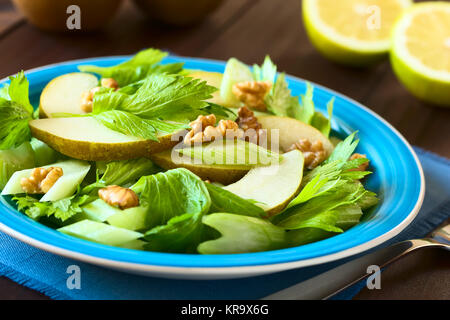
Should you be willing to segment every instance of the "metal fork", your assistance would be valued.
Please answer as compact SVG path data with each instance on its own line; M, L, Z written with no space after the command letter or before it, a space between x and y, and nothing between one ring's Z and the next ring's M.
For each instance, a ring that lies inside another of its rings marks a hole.
M263 300L290 300L327 299L347 288L371 275L367 273L367 267L373 265L378 266L382 268L412 252L420 249L433 247L445 249L450 251L450 225L448 219L445 225L435 230L428 238L411 240L404 241L368 254L337 267L310 279L275 293L263 298Z

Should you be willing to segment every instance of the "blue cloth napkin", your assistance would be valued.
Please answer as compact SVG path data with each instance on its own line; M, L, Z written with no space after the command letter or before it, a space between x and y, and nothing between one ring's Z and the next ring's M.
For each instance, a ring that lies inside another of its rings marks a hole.
M204 281L171 280L131 275L105 269L52 254L27 245L0 232L0 276L5 276L20 284L39 291L54 299L258 299L277 291L305 280L351 259L349 258L336 262L263 276L234 280ZM450 216L450 161L415 147L424 169L427 190L422 210L412 224L394 239L382 245L407 239L423 237ZM69 265L78 265L81 270L81 289L67 289L67 279L70 275L66 273ZM361 282L339 294L335 299L351 299L366 283Z

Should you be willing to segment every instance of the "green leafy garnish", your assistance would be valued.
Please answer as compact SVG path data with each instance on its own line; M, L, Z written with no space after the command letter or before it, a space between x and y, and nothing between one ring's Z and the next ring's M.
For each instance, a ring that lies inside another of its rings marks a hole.
M270 94L266 96L265 102L269 111L274 114L278 116L292 117L295 118L295 113L299 106L298 98L293 96L292 95L287 83L285 79L285 74L283 73L278 76Z
M316 128L328 138L331 130L331 119L334 101L334 97L327 105L328 115L328 119L321 113L315 110L315 106L313 100L313 86L307 82L307 89L305 94L300 96L301 103L298 97L293 96L287 82L285 73L281 73L277 78L277 68L268 55L261 66L253 65L253 77L255 81L269 81L274 85L265 99L266 106L269 112L278 116L291 117L311 125Z
M302 190L289 204L285 211L272 219L275 224L288 230L308 229L306 238L296 232L295 236L290 235L292 241L299 243L314 238L311 236L323 236L327 233L310 231L311 228L333 233L338 233L358 223L363 211L379 202L374 193L366 190L358 180L371 173L367 171L350 171L368 160L365 159L348 160L358 144L354 133L338 144L330 157L325 163L306 174L302 182Z
M5 150L0 150L0 189L4 188L8 181L14 173L14 172L26 169L33 168L35 165L35 160L36 158L31 145L30 146L30 142L24 142L23 144L16 148Z
M234 194L218 186L216 186L210 183L207 183L206 186L209 192L211 199L210 213L221 212L225 212L243 215L247 216L260 217L266 216L264 210L257 206L253 203Z
M327 106L328 118L324 116L321 112L315 112L313 117L310 124L321 132L328 138L331 132L331 121L333 110L335 98L334 97L328 102Z
M333 152L330 156L324 163L325 164L333 162L337 160L344 162L346 162L350 157L353 153L357 146L359 142L359 139L355 140L355 137L357 132L355 132L350 135L343 141L338 144L335 148Z
M167 53L159 50L150 48L139 52L131 59L118 65L109 67L101 67L89 65L82 65L78 67L81 72L89 72L98 74L103 78L112 78L116 80L120 87L126 87L125 92L131 88L125 86L138 82L151 74L160 73L178 73L182 71L183 64L179 63L162 65L156 65L160 62L168 55Z
M106 93L102 93L116 97L112 100L107 101L108 105L105 105L100 99L102 94L97 94L94 99L93 106L93 112L97 113L102 111L115 109L129 112L141 117L150 118L169 116L178 110L176 106L189 106L195 108L200 108L209 105L204 100L211 98L211 94L218 89L207 85L205 81L177 75L156 74L147 77L140 88L132 95L126 95L120 92Z
M0 127L0 150L8 149L20 146L23 143L30 140L31 135L28 123L32 118L33 108L30 103L28 95L29 85L23 71L14 77L10 77L10 84L3 87L0 96L0 112L1 116Z
M148 224L156 226L145 233L145 238L148 242L146 249L154 251L177 252L195 251L195 247L202 240L204 227L201 222L203 215L207 213L211 204L211 200L207 189L204 182L199 178L188 170L180 168L148 176L142 177L132 188L139 196L141 205L149 208L148 218L152 222Z
M203 108L212 108L219 109L218 105L212 105L203 100L209 99L216 88L207 85L205 81L190 78L179 75L153 74L144 79L141 85L133 94L127 94L120 91L102 90L94 96L92 116L104 125L111 129L128 135L157 141L157 132L171 133L188 127L183 124L164 121L165 120L179 120L180 116L187 110L190 114L189 119L203 113Z
M301 104L299 98L292 95L285 77L284 73L278 77L270 94L265 99L269 111L276 115L291 117L311 125L316 128L328 137L331 130L331 122L330 122L333 110L334 98L327 104L328 115L328 119L321 113L315 110L315 106L313 100L313 86L309 83L307 83L307 89L305 94L300 96Z
M315 108L313 100L313 90L314 90L311 84L307 82L307 89L305 94L301 96L301 105L294 108L295 118L305 123L310 124L312 121L315 112Z
M128 112L117 110L113 110L95 114L94 113L93 117L102 124L110 129L124 134L130 136L132 136L144 139L158 141L157 136L157 131L153 125L147 120Z
M268 55L267 55L262 65L263 66L260 66L255 64L253 67L253 76L256 81L269 81L273 83L275 82L275 80L277 72L277 67L272 61Z
M102 173L101 180L107 185L117 185L127 187L136 182L139 178L159 172L160 170L151 160L144 158L139 159L125 160L119 161L101 162L97 162L97 169Z
M16 201L18 210L24 213L31 218L35 220L44 217L50 217L52 216L64 222L78 213L82 212L81 206L82 206L92 200L91 196L86 194L82 195L77 193L73 196L56 201L50 202L41 202L37 199L28 195L13 197L12 200Z
M340 212L340 207L348 205L355 204L365 191L363 186L358 182L349 182L342 185L338 188L333 189L333 192L328 192L323 195L315 197L303 204L289 208L282 214L277 217L275 224L286 229L299 229L309 227L313 227L332 232L342 232L343 230L336 226Z

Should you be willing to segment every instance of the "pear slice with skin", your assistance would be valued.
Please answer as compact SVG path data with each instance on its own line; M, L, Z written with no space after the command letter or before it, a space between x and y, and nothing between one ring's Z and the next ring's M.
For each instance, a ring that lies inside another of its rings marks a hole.
M41 168L58 167L63 170L63 174L55 183L45 195L41 198L40 202L49 201L57 201L72 195L76 190L78 186L83 180L89 171L90 167L89 163L76 160L69 160L45 166ZM21 178L29 178L33 169L27 169L25 170L15 172L6 185L1 194L4 195L12 195L25 193L21 186Z
M300 190L303 173L304 160L302 152L295 150L284 154L282 163L264 167L257 167L250 170L242 179L235 183L224 187L224 189L233 193L245 199L256 201L255 205L259 206L271 216L281 212L296 195Z
M276 116L258 116L257 118L263 129L267 129L268 145L272 147L273 151L277 151L277 149L282 152L286 151L295 143L302 139L307 139L312 142L314 142L318 140L322 142L327 157L333 152L334 147L328 138L323 135L320 131L313 127L293 118Z
M188 157L172 157L172 150L168 150L163 152L149 155L149 157L154 163L167 170L178 168L186 168L204 180L208 180L214 182L218 182L225 185L235 182L242 178L250 170L251 166L234 166L218 165L196 164L193 160Z
M32 134L36 138L44 142L54 149L65 155L78 159L92 161L124 160L145 157L149 154L163 151L176 145L179 141L172 141L172 134L162 134L158 136L159 141L145 140L136 137L128 136L110 129L104 126L94 119L90 117L73 117L71 118L55 118L32 120L29 124Z
M221 105L227 106L226 105L226 104L222 98L219 90L221 86L223 75L224 74L216 72L200 71L194 71L187 76L192 77L196 79L200 79L206 81L208 85L212 86L218 89L217 91L212 94L213 97L207 101Z
M39 111L40 118L51 118L52 114L61 113L82 114L86 113L81 108L81 100L82 94L99 85L97 77L91 74L77 72L79 73L71 73L60 76L50 81L41 93Z

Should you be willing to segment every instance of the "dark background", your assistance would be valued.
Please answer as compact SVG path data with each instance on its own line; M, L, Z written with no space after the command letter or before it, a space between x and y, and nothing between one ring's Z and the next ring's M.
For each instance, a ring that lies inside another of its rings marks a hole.
M345 67L330 62L318 54L309 42L302 24L300 0L224 0L222 6L201 23L192 27L175 28L153 22L136 9L130 1L125 1L118 15L101 31L86 34L72 33L65 34L45 33L30 25L13 7L8 0L0 0L0 78L28 69L52 63L74 59L112 55L131 54L143 48L154 47L168 50L177 55L211 58L225 60L233 56L249 64L261 63L266 53L270 55L279 68L290 74L304 78L340 92L364 104L382 116L401 132L411 144L421 147L446 157L450 157L450 109L430 106L415 99L401 86L392 71L388 59L373 67L366 69L357 69ZM383 273L381 290L363 290L356 299L450 299L450 257L447 252L429 250L414 254L394 264ZM20 286L5 278L0 278L0 299L46 299L43 295Z

